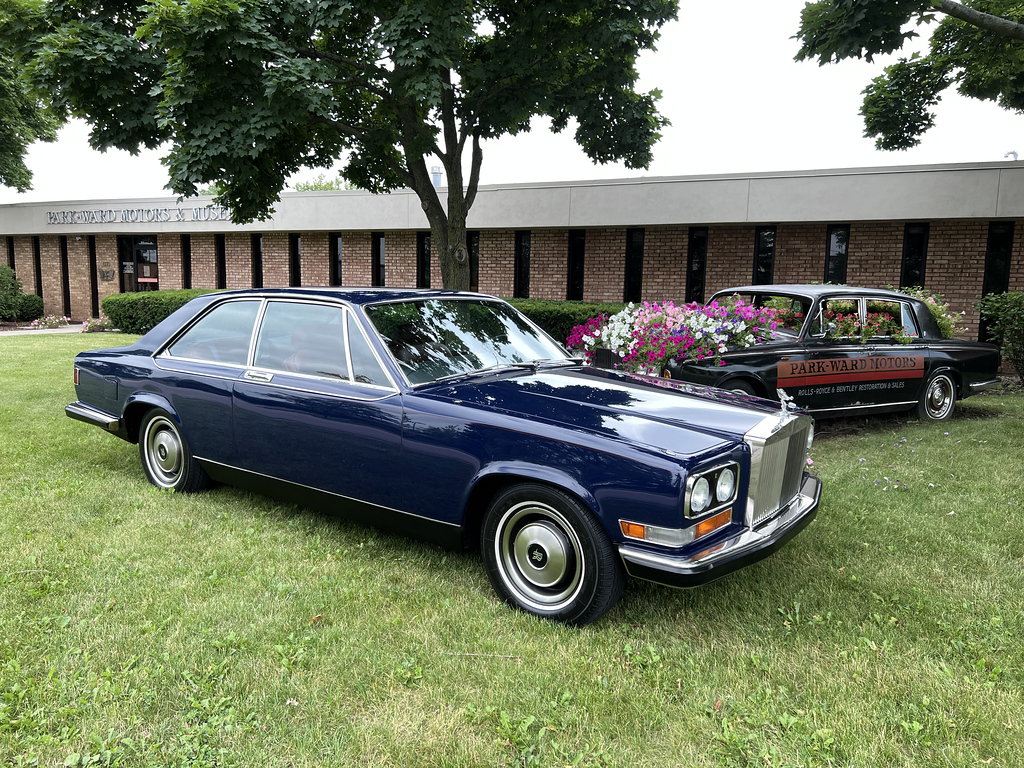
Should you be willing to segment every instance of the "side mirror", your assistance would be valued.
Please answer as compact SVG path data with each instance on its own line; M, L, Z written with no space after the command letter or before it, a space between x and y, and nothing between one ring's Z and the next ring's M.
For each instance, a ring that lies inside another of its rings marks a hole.
M833 322L828 322L825 327L825 335L830 337L835 335L838 329L837 323Z

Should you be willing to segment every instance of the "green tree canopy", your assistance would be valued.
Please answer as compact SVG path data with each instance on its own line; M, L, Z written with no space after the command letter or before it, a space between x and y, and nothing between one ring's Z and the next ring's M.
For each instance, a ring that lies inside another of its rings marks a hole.
M27 94L18 60L0 45L0 184L11 187L23 192L31 188L31 172L24 163L25 152L34 141L55 141L58 122L45 110L45 105ZM23 21L17 14L18 8L4 0L0 4L0 38L23 27Z
M661 26L676 15L677 0L593 0L454 2L439 0L150 0L50 0L3 0L33 7L46 28L30 40L6 40L24 62L37 92L48 94L58 115L82 117L92 125L91 144L98 149L171 146L165 161L175 193L191 196L201 184L222 183L217 201L228 206L237 223L267 217L289 175L304 167L331 167L341 158L344 178L365 189L380 193L405 185L417 192L428 220L446 288L470 284L465 245L465 219L476 195L482 158L481 140L529 130L531 117L547 115L558 132L575 120L575 140L596 163L623 160L628 167L647 167L664 120L654 108L659 92L637 92L635 62L640 51L654 47ZM436 156L449 180L444 202L432 185L427 160Z
M871 59L876 55L895 53L925 25L934 25L927 55L914 54L898 60L867 86L861 112L865 121L865 136L876 138L876 147L886 150L907 149L920 143L920 136L934 124L933 109L946 89L955 86L963 96L994 101L1006 109L1024 113L1024 5L1018 0L966 0L962 3L949 0L824 0L806 3L797 36L802 44L796 59L817 59L821 65L853 57Z

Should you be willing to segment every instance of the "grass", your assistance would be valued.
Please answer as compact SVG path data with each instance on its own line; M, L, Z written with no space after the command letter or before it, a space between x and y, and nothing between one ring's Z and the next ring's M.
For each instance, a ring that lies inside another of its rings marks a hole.
M1024 765L1024 539L1020 527L1024 502L1024 396L1006 394L970 399L946 425L922 424L899 418L821 422L813 459L825 483L824 504L815 523L778 554L715 585L686 593L632 581L618 606L595 626L570 630L509 610L495 600L477 555L453 553L227 488L189 497L160 492L145 482L135 447L64 416L62 406L74 399L70 361L78 350L122 343L130 337L106 335L0 337L0 765L253 766L966 766Z

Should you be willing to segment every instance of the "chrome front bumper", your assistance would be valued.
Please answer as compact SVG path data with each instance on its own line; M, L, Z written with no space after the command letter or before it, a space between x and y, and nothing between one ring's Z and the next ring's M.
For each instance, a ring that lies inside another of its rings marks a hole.
M695 587L717 580L726 575L765 558L774 553L810 523L816 515L820 503L821 483L817 477L805 474L799 493L787 509L757 528L748 528L726 540L710 546L692 556L662 555L625 544L619 546L619 553L629 575L673 587Z

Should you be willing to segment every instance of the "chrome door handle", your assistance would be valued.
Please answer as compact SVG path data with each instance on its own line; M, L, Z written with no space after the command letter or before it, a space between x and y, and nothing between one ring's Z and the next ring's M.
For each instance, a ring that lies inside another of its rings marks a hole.
M256 381L268 383L272 381L273 374L259 371L247 370L244 374L244 378L252 381Z

